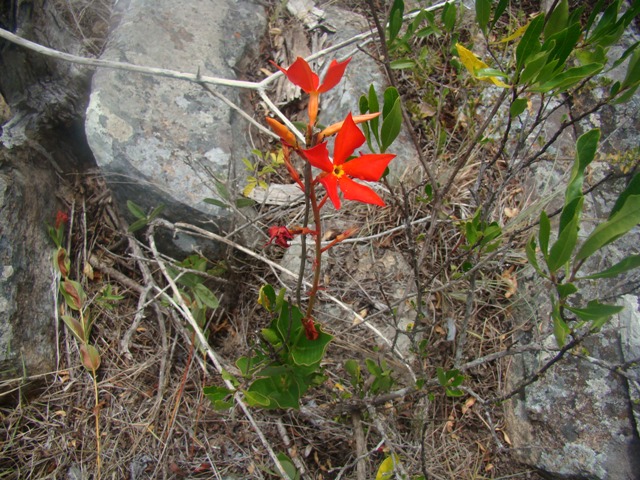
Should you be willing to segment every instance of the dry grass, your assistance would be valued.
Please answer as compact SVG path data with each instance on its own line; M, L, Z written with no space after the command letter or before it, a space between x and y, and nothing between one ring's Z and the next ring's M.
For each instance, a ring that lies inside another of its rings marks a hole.
M183 321L163 305L161 320L148 306L130 342L128 356L120 343L138 313L138 293L105 270L92 281L82 278L90 298L109 282L126 298L116 303L114 311L103 310L96 320L93 337L102 357L99 379L102 478L221 478L228 474L240 478L269 478L273 466L241 411L215 412L201 390L206 385L221 384L221 379L195 347ZM332 249L325 266L327 289L392 337L396 332L415 348L426 338L426 350L410 362L418 377L433 380L436 366L452 365L453 344L446 341L446 319L463 317L466 282L451 280L446 271L432 282L440 290L429 297L423 318L410 333L397 322L399 315L416 316L411 303L415 296L403 230L392 230L405 224L395 207L380 210L352 204L346 209L328 214L327 224L340 228L353 224L361 226L358 238ZM463 413L464 404L473 396L451 399L432 383L422 391L398 396L377 406L360 404L366 449L364 460L370 476L385 456L376 449L381 446L399 453L406 470L417 475L425 468L436 478L498 478L505 473L522 472L521 478L530 478L522 469L508 464L508 456L499 450L500 411L475 405ZM328 381L305 396L301 412L257 413L259 424L275 450L297 455L314 478L354 478L357 453L347 393L355 394L343 369L345 359L385 359L393 369L394 391L411 385L404 362L393 356L372 333L326 301L317 317L336 337L324 364ZM61 329L59 369L46 377L46 389L37 397L2 411L0 478L62 478L74 471L89 477L96 464L92 379L81 367L76 344L66 331ZM128 255L129 243L109 205L107 192L98 177L87 176L84 180L85 197L68 198L75 211L72 249L75 267L92 254L140 286L143 280L137 263ZM225 285L213 285L226 307L211 314L210 343L229 365L252 348L258 330L269 320L255 305L255 296L264 278L277 285L279 281L263 266L234 253L227 261L233 273L228 278L243 278L243 283L232 283L237 301L225 303ZM489 282L479 299L469 325L469 341L464 358L475 358L504 349L510 326L507 301L499 301L498 285ZM496 364L488 364L468 371L467 392L486 398L499 389L502 373ZM437 245L428 249L429 265L438 266L451 261L451 247L460 236L454 221L444 221L438 229ZM281 420L292 444L286 444L276 425ZM429 227L426 222L415 225L414 236ZM417 203L414 218L427 216ZM278 255L278 249L267 249L264 255ZM287 218L297 218L299 211L290 211ZM486 280L496 281L489 268ZM396 311L395 320L388 307Z

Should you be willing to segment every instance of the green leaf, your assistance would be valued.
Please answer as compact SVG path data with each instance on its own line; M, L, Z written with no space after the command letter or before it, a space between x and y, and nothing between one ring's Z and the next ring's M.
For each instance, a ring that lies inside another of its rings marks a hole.
M587 39L589 43L596 44L600 43L604 37L608 35L611 31L616 29L617 17L620 5L620 1L616 0L609 5L601 16L600 20L592 32L591 36ZM600 10L594 13L600 13Z
M292 359L296 365L305 366L309 366L318 365L324 356L327 348L333 337L322 330L318 323L315 325L320 337L314 340L309 340L305 335L301 335L296 343L291 349Z
M225 387L213 386L208 386L203 388L203 392L206 397L210 400L214 407L215 411L223 411L228 409L233 406L233 402L224 400L231 396L234 392Z
M201 283L200 283L195 286L194 290L194 294L200 299L203 304L212 309L216 309L219 305L219 301L216 296L211 290Z
M548 38L566 28L569 15L569 6L567 0L561 0L548 17L544 30L544 35L545 39Z
M558 234L561 235L563 230L567 227L573 219L576 219L578 227L581 218L583 202L584 202L584 197L581 196L576 198L567 205L565 205L562 211L559 224Z
M361 377L361 368L359 363L352 359L350 359L345 362L344 366L345 370L350 376L352 385L355 386L359 384Z
M276 346L282 343L282 339L279 336L277 331L271 328L264 328L260 331L263 337L271 346Z
M640 80L640 50L636 50L633 54L630 60L627 68L627 72L624 80L621 85L623 88L626 87L636 85Z
M454 29L456 21L457 11L456 7L454 3L446 3L442 11L442 21L446 30L450 32Z
M640 267L640 255L632 255L625 258L621 261L609 268L600 272L583 277L580 277L579 280L593 279L606 278L611 278L616 276L627 271Z
M540 52L541 46L539 40L539 38L543 30L545 15L537 15L531 22L519 43L516 49L517 69L520 70L525 64L528 58L539 53Z
M256 204L257 203L253 200L249 198L238 198L235 203L237 208L243 208L250 207Z
M369 112L369 106L367 97L364 95L362 95L359 100L359 111L361 115L366 113Z
M247 404L251 406L258 407L269 408L271 403L270 399L265 395L257 391L252 391L248 390L244 391L245 397Z
M623 205L610 219L596 227L582 245L575 259L579 261L587 258L601 248L615 240L626 233L640 223L640 195L629 195L626 199Z
M552 246L547 259L547 264L548 268L551 273L555 272L569 261L577 242L578 230L578 225L579 221L578 217L574 217L560 234L554 245Z
M509 0L499 0L499 1L494 12L493 18L491 22L491 28L493 28L498 20L502 15L505 11L509 3Z
M568 326L561 316L558 304L553 298L552 300L552 314L554 334L557 344L561 347L563 347L566 341L566 337L571 332Z
M402 26L403 21L404 7L404 0L395 0L390 11L388 29L389 33L389 37L388 44L391 44L398 34Z
M259 292L258 299L258 303L264 308L270 312L274 312L276 308L276 296L274 288L271 285L267 284L261 287Z
M526 245L525 250L527 258L529 263L535 270L540 276L546 277L545 273L541 269L537 260L536 251L536 245L535 238L532 236L530 240Z
M578 291L577 287L573 284L572 283L568 283L566 284L560 284L556 286L556 288L558 295L560 299L564 299Z
M531 88L531 91L542 93L546 93L552 90L554 90L556 94L569 88L570 87L583 80L598 73L603 68L603 64L594 63L586 65L572 68L565 71L539 86Z
M404 59L393 60L395 61L390 62L390 68L394 70L409 69L415 68L417 64L416 63L415 61L407 58L402 58Z
M617 105L624 103L625 103L631 99L635 94L638 89L638 85L633 86L628 89L622 91L612 102L612 104ZM617 96L618 92L616 92Z
M217 199L209 198L205 198L203 201L206 203L211 204L217 206L221 208L228 208L229 206L228 204Z
M257 396L257 400L261 402L268 401L268 405L260 405L270 409L279 408L290 408L299 409L299 402L300 398L303 393L297 380L291 373L258 379L253 382L245 394Z
M380 111L379 103L376 91L372 83L369 88L369 93L368 104L370 113L375 113ZM380 119L377 117L368 122L377 144L380 148L379 131L379 123Z
M577 43L581 37L582 31L580 23L573 23L563 30L547 38L542 46L542 50L550 50L551 54L550 59L554 59L558 61L558 68L563 67L565 64L569 56L573 53Z
M630 195L640 195L640 172L634 176L625 189L619 196L614 205L609 215L609 219L619 211L622 207Z
M286 341L290 339L294 339L299 336L304 336L301 332L303 328L302 323L303 314L297 306L293 305L286 301L283 301L280 310L280 314L274 323L275 328L277 329L280 336Z
M84 330L80 322L71 316L67 315L61 315L64 322L79 342L84 343L88 340L85 336Z
M129 226L128 231L129 233L133 233L147 226L148 222L147 218L143 218L138 220L137 220Z
M486 33L487 26L490 18L491 0L475 0L476 20L481 30Z
M624 307L613 305L602 304L595 300L588 302L588 303L586 308L575 308L567 306L565 308L573 313L581 319L587 321L601 321L603 318L608 319L613 315L622 311Z
M558 65L558 60L556 59L551 60L547 58L547 63L543 66L535 77L535 83L541 84L545 83L551 79L555 78ZM534 89L530 87L529 91L534 91Z
M127 207L128 209L136 218L141 219L146 218L146 214L142 209L142 208L132 201L131 200L127 200Z
M607 58L605 49L599 45L591 49L583 49L575 51L577 60L583 65L594 63L607 64Z
M608 70L609 71L613 69L614 69L620 65L631 55L635 52L636 52L638 48L640 45L640 41L638 41L633 44L627 48L623 54L616 60ZM606 62L601 62L604 63Z
M288 477L288 480L299 480L301 477L295 466L288 456L283 453L278 453L277 457L281 465Z
M397 89L394 87L388 87L384 92L383 97L383 101L382 118L386 118L395 106L396 102L400 96ZM376 111L379 111L379 107L376 102Z
M402 112L401 99L397 98L391 110L384 118L381 129L381 153L384 153L389 146L390 146L400 133L402 125ZM386 106L386 100L385 102L385 108Z
M589 35L589 31L593 25L594 21L601 12L604 4L606 0L599 0L594 6L584 26L584 33L586 39Z
M578 140L576 146L576 157L572 169L571 175L565 195L565 205L582 195L582 190L585 168L592 162L595 157L600 137L600 129L593 129L581 136Z
M165 205L161 203L161 204L154 208L147 218L150 220L152 220L158 216L164 210L166 206Z
M545 211L542 211L540 215L539 229L539 233L538 237L541 251L545 259L548 257L548 248L551 228L550 221Z
M223 200L229 201L230 199L230 195L226 185L220 181L216 181L215 183L217 192Z
M538 75L547 62L550 52L546 51L542 51L534 55L528 60L522 73L520 76L520 84L524 85L530 82L535 81Z
M528 100L524 98L517 98L511 103L510 108L510 117L514 118L518 116L524 112L528 105Z

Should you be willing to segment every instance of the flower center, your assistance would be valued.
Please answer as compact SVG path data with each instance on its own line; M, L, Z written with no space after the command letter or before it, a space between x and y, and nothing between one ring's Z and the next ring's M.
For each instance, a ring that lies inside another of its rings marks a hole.
M344 175L344 171L342 167L343 166L337 165L333 167L333 175L334 175L339 178Z

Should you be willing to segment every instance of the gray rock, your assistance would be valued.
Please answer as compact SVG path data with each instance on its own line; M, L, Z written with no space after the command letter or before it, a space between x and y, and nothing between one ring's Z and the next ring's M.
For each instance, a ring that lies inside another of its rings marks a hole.
M46 232L46 223L53 223L56 214L50 196L56 187L56 176L48 167L46 161L34 150L21 147L8 152L0 149L0 380L19 379L23 377L53 371L55 367L54 291L52 258L53 252L52 243ZM8 391L16 388L18 383L10 382L6 384ZM4 399L4 392L0 391L0 400Z
M540 470L552 478L601 480L636 479L640 470L640 442L637 429L637 383L612 372L605 365L619 365L639 357L640 343L637 296L629 294L619 298L622 293L630 291L637 282L637 274L632 273L624 277L595 282L583 282L578 301L581 306L591 299L606 299L606 303L624 304L626 308L622 313L613 317L600 333L589 338L581 345L580 351L586 358L569 355L549 370L542 378L505 404L506 429L511 439L515 458ZM551 348L556 347L549 318L550 306L546 285L529 271L520 281L522 298L527 298L528 306L520 309L517 316L518 324L533 326L522 330L517 339L521 345L532 341ZM636 229L590 258L581 271L584 275L599 271L616 263L629 254L637 253L640 232ZM623 185L616 181L587 196L581 237L585 237L599 221L605 219ZM555 355L555 351L523 354L513 358L508 372L506 390L510 391L533 374ZM555 171L542 164L537 166L531 177L540 188L561 190L554 186L562 176L559 171L568 169L558 163ZM607 166L595 163L590 173L594 182L603 176ZM640 378L640 368L628 370L630 377Z
M251 150L245 137L247 125L232 109L198 85L181 81L102 69L95 74L86 120L86 130L89 144L122 211L127 213L126 201L131 200L147 209L163 204L167 207L163 215L170 220L185 220L197 224L213 221L220 229L230 221L229 211L203 202L205 198L219 198L215 185L216 179L233 187L235 164ZM265 27L264 10L252 0L192 0L179 6L168 0L120 0L116 7L121 21L113 27L103 58L194 73L236 79L236 69L242 70L242 62L255 53ZM212 87L239 105L242 100L241 92L236 89ZM190 250L188 240L182 249Z

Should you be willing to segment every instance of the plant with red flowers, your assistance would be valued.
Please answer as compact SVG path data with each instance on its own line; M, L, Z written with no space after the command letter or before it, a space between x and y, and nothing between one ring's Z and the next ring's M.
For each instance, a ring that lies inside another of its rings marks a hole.
M262 342L252 356L241 357L236 363L249 385L244 391L247 400L251 405L267 408L297 408L301 396L312 386L323 380L320 363L332 337L314 320L313 311L320 285L322 254L356 232L357 228L350 228L339 234L327 245L322 245L323 232L321 210L329 200L336 209L342 208L341 195L346 199L378 206L385 206L384 200L369 186L362 182L378 182L395 156L388 153L355 153L365 142L367 138L356 124L364 124L367 132L373 132L378 138L377 119L381 114L371 104L362 115L354 116L350 113L342 120L323 129L316 128L320 95L335 87L340 81L350 60L332 61L322 82L304 59L299 58L288 68L277 67L292 82L309 95L308 120L304 133L292 130L277 120L267 117L266 122L281 140L284 164L292 179L305 194L307 209L305 218L311 217L314 225L290 226L275 225L268 228L269 241L265 244L288 248L295 236L309 237L314 241L313 275L306 305L302 306L301 297L302 278L298 282L295 305L288 299L284 288L278 293L269 285L262 287L258 302L275 317L269 326L262 330ZM383 152L398 135L400 118L396 115L383 115L384 146L379 149ZM225 400L232 392L222 387L208 387L205 392L217 408L226 408L229 404ZM292 155L297 155L304 160L305 170L300 172L293 166ZM395 112L399 111L398 95L391 95ZM331 156L328 139L335 135ZM306 255L300 256L304 266Z

